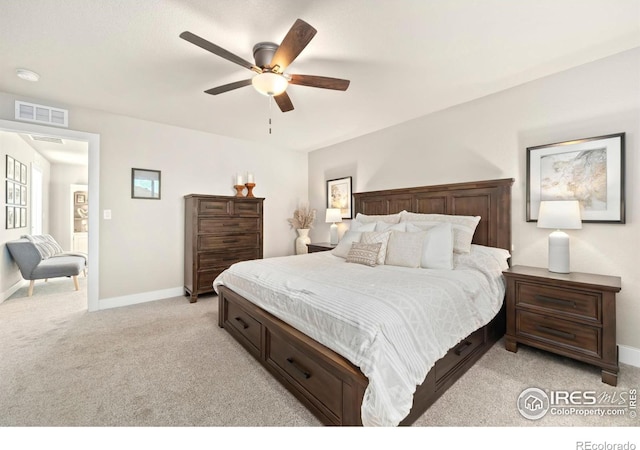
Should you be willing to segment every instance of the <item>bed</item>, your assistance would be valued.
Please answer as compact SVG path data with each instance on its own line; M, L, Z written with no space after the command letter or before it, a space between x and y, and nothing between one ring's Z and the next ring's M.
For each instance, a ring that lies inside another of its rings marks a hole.
M491 311L479 306L468 312L451 302L412 301L415 292L440 290L446 299L456 295L455 290L471 291L488 276L479 270L441 271L399 268L382 265L373 268L347 263L329 252L238 263L213 281L219 300L219 326L226 330L311 411L326 425L407 425L412 423L492 346L504 334L505 322L503 300L504 292L494 286L481 289L492 292ZM499 248L504 258L511 246L511 179L494 180L379 191L354 194L354 211L367 216L383 216L402 212L481 217L473 234L473 258L457 254L456 268L477 265L476 254L492 259ZM409 326L388 318L404 315L394 309L414 308L414 304L426 310L410 310L409 319L425 314L433 316L438 307L450 318L435 321L426 328L421 324ZM376 326L381 316L385 320L383 333ZM337 335L348 341L348 345L334 340ZM446 331L455 328L458 335ZM377 301L368 307L366 301ZM447 323L439 328L437 322Z

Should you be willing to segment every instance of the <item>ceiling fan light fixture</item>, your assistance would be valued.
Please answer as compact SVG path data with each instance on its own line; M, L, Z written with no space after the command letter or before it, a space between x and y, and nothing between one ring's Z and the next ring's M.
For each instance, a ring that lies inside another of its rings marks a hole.
M27 81L35 82L39 80L40 76L40 75L32 71L27 69L19 68L20 69L16 69L16 75L20 78Z
M287 89L288 81L283 75L271 72L264 72L257 75L252 78L252 85L258 92L266 96L276 96L282 94Z

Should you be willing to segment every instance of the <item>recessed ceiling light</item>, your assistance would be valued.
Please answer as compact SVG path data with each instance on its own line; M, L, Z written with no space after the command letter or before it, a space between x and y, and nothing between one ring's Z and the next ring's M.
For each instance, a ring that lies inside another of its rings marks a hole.
M36 73L30 70L24 69L17 69L16 72L17 76L22 79L25 80L34 82L39 80L40 76Z

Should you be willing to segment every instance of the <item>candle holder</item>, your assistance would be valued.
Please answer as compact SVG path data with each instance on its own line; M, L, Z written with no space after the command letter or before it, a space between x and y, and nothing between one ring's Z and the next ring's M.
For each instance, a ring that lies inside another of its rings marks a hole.
M236 192L236 197L244 197L243 192L245 185L239 184L241 185L234 185L235 190L236 188L237 194Z
M255 188L255 183L247 183L244 185L248 190L246 197L253 198L254 198L253 191L252 193L254 186Z

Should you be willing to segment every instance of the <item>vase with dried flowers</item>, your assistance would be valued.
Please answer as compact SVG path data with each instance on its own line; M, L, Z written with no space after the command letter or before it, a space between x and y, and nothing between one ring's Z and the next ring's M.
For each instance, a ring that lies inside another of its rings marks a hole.
M297 231L298 235L295 242L295 246L296 254L304 254L308 252L307 244L310 243L310 239L308 235L310 230L313 226L313 223L316 217L316 209L310 209L308 205L302 205L295 210L292 218L288 219L290 226Z

